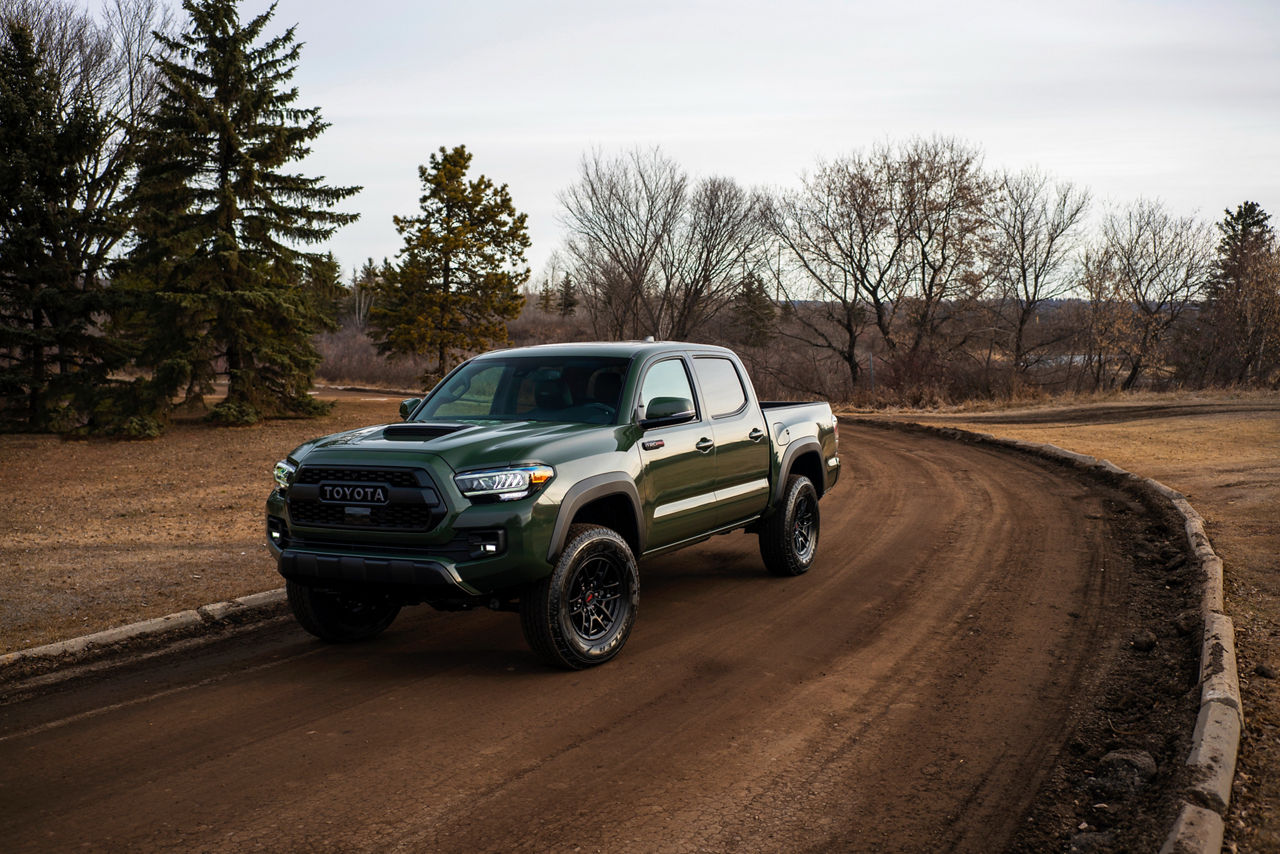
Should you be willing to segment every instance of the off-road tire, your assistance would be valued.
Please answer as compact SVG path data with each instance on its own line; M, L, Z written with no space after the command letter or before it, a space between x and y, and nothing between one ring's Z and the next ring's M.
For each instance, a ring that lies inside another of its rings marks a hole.
M308 632L324 641L335 643L348 643L369 639L379 634L392 624L401 607L390 600L357 597L316 589L289 581L286 585L288 603L298 623Z
M557 668L578 670L604 663L618 654L629 636L638 611L639 577L636 560L626 541L615 531L598 525L576 524L569 528L565 545L550 575L531 586L520 598L520 611L522 628L528 644L543 661Z
M818 495L811 481L802 475L793 475L788 478L782 500L779 505L764 523L759 535L760 552L766 568L772 575L787 577L800 575L808 571L813 562L817 550L820 522Z

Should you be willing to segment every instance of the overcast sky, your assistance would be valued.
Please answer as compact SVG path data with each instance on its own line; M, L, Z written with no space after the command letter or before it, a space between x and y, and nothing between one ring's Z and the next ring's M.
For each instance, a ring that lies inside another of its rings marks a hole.
M366 258L393 258L402 245L390 217L415 211L420 190L416 169L439 147L465 144L474 156L472 169L509 186L517 208L529 214L534 280L561 239L557 194L574 181L584 151L658 146L695 176L724 175L749 186L790 187L819 161L884 141L931 134L955 135L982 148L989 168L1036 167L1087 186L1102 205L1155 196L1176 212L1218 220L1223 208L1254 199L1280 220L1280 4L1277 0L1196 2L972 2L966 3L754 2L410 2L406 0L279 0L270 33L295 23L304 47L296 79L305 106L318 106L331 124L302 168L336 183L365 187L347 206L362 217L336 234L329 246L348 270ZM244 19L270 5L250 0L241 6Z

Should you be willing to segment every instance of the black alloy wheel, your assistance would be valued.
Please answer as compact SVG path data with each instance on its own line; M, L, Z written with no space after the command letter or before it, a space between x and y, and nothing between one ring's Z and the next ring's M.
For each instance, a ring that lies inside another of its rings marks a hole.
M605 636L616 625L624 610L624 565L615 552L594 553L576 566L568 585L568 606L564 614L569 626L583 642L591 643Z
M809 570L816 556L820 529L820 515L816 488L807 477L792 474L788 479L782 499L762 525L759 535L760 554L769 573L784 577L801 575Z
M792 528L792 547L797 558L807 563L811 561L817 544L817 505L814 497L803 492L796 503Z
M628 638L638 610L639 586L638 567L629 545L618 533L601 525L575 524L569 528L564 547L550 575L531 585L520 598L521 627L529 645L546 663L559 668L577 670L601 664L616 656Z

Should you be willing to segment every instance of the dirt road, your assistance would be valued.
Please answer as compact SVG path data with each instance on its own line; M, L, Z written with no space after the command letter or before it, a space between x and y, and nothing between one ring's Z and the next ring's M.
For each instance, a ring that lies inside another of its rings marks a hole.
M1062 742L1072 709L1092 691L1095 663L1114 655L1129 598L1131 562L1121 544L1122 500L1070 473L1019 456L935 438L848 427L842 431L842 483L824 502L819 562L807 576L788 580L766 576L753 537L733 534L642 566L642 612L626 651L611 665L584 673L553 673L536 664L510 614L408 612L378 641L353 647L324 647L287 624L40 698L0 706L0 836L7 852L60 850L555 851L994 851L1012 836Z
M1235 625L1240 685L1247 726L1242 737L1230 810L1226 817L1228 849L1247 854L1280 852L1280 641L1280 451L1280 400L1273 391L1202 398L1187 394L1137 402L1127 398L1090 406L1048 406L1024 411L935 415L914 412L906 417L939 425L994 433L1003 437L1050 443L1109 460L1126 469L1149 476L1181 492L1204 518L1214 548L1224 561L1226 609Z

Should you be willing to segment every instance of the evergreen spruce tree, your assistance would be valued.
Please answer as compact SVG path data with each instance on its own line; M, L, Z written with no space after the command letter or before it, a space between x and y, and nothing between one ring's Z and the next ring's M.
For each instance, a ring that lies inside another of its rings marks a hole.
M1280 368L1280 247L1268 213L1257 202L1248 201L1227 212L1217 226L1220 236L1214 273L1209 283L1204 315L1212 347L1209 362L1212 379L1225 384L1248 383L1269 383Z
M496 186L483 174L471 181L466 177L472 158L463 145L448 150L442 146L419 171L424 187L419 216L393 218L405 242L398 265L379 284L369 320L381 353L434 356L434 365L422 378L428 384L447 373L459 354L484 349L507 340L506 322L517 317L524 302L520 290L530 276L523 254L530 244L526 228L526 215L516 212L506 185Z
M108 121L81 92L63 98L56 75L42 63L31 30L15 20L6 18L0 36L0 209L0 422L6 427L39 431L74 429L92 403L92 393L123 360L119 346L97 333L97 319L107 306L109 293L98 276L101 257L92 251L110 240L116 226L106 211L85 204L83 177L109 134Z
M543 313L551 314L555 307L556 295L553 291L552 284L549 277L544 279L541 287L539 291L538 303L538 307Z
M743 344L761 346L770 344L777 335L777 323L778 309L762 280L753 274L743 280L741 290L733 311L733 319L739 342Z
M558 287L557 298L557 309L562 318L566 318L574 314L579 301L570 273L565 272Z
M329 252L308 258L301 282L302 286L322 329L332 331L338 329L340 316L349 292L341 279L341 267L333 253Z
M322 409L308 394L319 359L310 339L326 322L325 313L304 285L308 271L323 258L296 248L322 241L357 215L333 211L334 206L361 188L327 186L321 177L305 177L287 168L309 152L309 144L327 128L317 108L297 107L298 91L290 85L301 52L292 27L275 37L262 37L275 7L243 23L234 0L183 0L189 25L178 37L161 39L170 58L157 60L163 86L159 106L146 124L138 177L131 197L137 234L124 271L142 306L127 322L147 330L140 364L152 372L148 382L150 406L163 413L177 393L190 402L201 402L221 368L227 373L229 394L210 415L223 423L251 423L266 414L312 414Z

